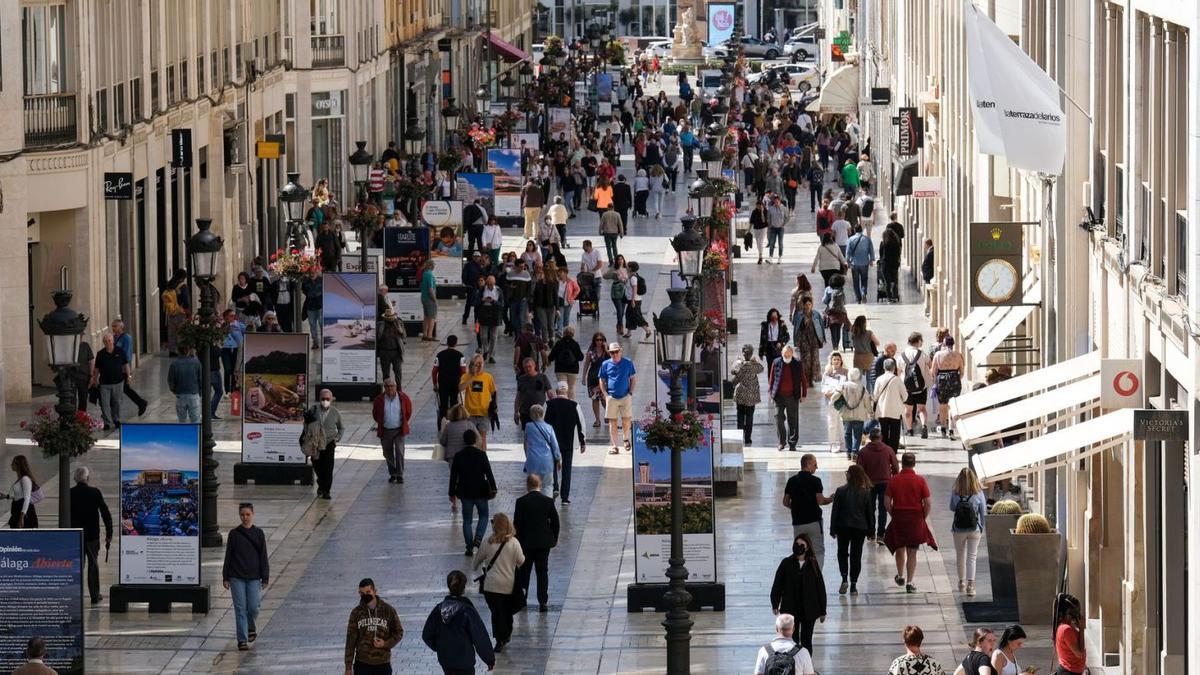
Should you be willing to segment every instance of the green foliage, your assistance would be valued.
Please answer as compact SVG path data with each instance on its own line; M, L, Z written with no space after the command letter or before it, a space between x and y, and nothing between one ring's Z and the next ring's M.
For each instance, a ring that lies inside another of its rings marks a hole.
M671 524L671 509L669 505L642 505L636 509L636 533L641 534L666 535L670 534ZM706 534L712 532L712 504L708 500L698 503L685 503L683 507L683 534Z

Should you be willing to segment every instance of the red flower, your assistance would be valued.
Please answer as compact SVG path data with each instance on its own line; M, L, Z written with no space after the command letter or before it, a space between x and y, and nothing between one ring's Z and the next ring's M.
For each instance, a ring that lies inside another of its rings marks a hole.
M28 422L25 420L21 420L20 425L19 425L21 429L25 429L28 425Z

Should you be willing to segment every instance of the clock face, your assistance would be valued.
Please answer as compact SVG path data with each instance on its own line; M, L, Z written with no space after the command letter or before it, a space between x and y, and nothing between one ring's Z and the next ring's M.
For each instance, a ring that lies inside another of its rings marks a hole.
M993 303L1005 302L1011 298L1017 289L1018 281L1018 275L1016 270L1010 262L1000 259L991 259L980 266L976 274L976 287L978 291L984 298Z

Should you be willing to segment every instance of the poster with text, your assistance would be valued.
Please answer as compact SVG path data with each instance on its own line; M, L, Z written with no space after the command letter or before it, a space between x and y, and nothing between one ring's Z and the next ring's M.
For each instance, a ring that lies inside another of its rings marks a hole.
M120 429L120 584L194 585L200 583L200 426L196 424L139 424L125 423Z
M304 422L304 412L308 404L308 335L300 333L247 333L243 345L243 383L242 462L303 463L307 460L298 444ZM326 286L323 291L327 308L331 290Z
M523 185L523 177L521 171L519 150L498 148L490 148L488 152L489 170L494 179L495 194L494 201L495 215L499 218L520 218L522 214L520 193Z
M711 3L707 5L708 11L708 37L707 42L710 47L715 47L731 39L735 20L735 3Z
M385 283L389 289L388 301L401 321L420 321L423 316L420 298L420 278L424 264L429 258L429 228L384 228L384 273Z
M61 674L78 675L84 673L83 572L83 533L77 529L0 529L0 672L9 673L26 662L24 654L29 639L36 636L44 639L48 653L43 662Z
M322 339L322 381L333 383L373 383L376 379L375 355L376 343L376 306L377 286L375 274L366 273L342 273L324 272L323 277Z
M633 463L636 581L640 583L665 583L670 554L671 502L671 451L648 448L640 425L634 421ZM700 446L681 452L682 469L681 480L683 507L683 551L686 559L690 582L716 582L715 534L711 431L707 431Z
M491 174L483 173L458 173L456 177L456 193L462 203L467 204L473 203L476 199L480 199L480 204L489 215L494 215L495 211L494 200L495 193L494 178Z
M536 154L540 148L540 134L534 133L521 132L521 133L510 134L509 141L510 148L520 150L522 141L525 143L525 147Z
M551 138L558 139L560 134L567 133L569 138L571 111L567 108L557 107L549 108L549 130Z
M422 205L421 216L422 223L429 228L430 258L434 263L434 275L439 286L448 285L458 286L462 284L463 247L463 216L464 202L455 200L429 200Z
M597 95L597 100L601 102L607 102L611 103L613 99L613 77L611 73L605 72L599 72L594 74L594 79Z
M382 282L381 265L383 248L368 248L367 267L366 271L376 275L380 282ZM341 271L346 272L363 272L360 254L356 253L349 255L344 255L341 259Z

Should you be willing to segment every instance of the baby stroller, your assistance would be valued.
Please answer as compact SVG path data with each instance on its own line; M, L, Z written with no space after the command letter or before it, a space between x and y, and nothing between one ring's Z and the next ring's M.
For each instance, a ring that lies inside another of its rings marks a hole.
M581 320L584 316L588 316L599 319L599 302L595 275L589 271L583 271L578 274L576 279L580 289L577 299L578 307L577 320Z

